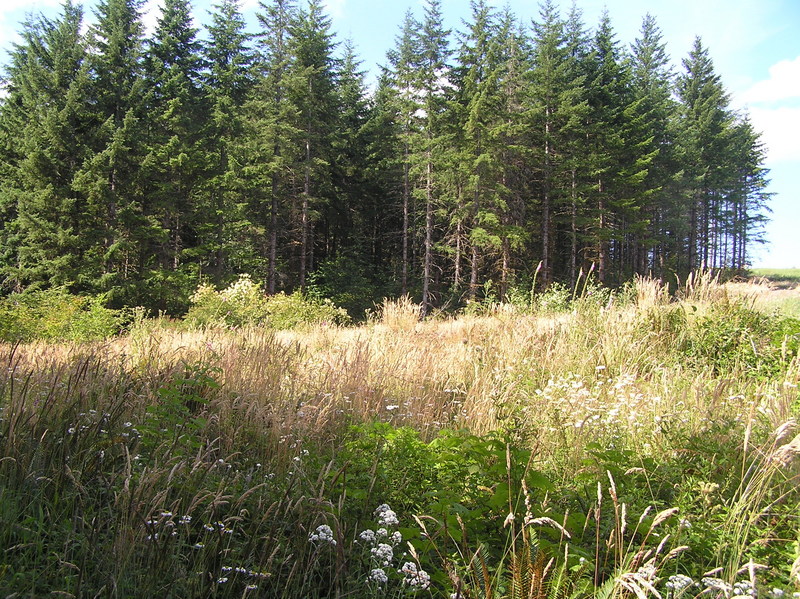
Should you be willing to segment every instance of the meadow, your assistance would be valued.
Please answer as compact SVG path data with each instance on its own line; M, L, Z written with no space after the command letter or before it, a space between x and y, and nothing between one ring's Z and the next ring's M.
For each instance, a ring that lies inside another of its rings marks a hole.
M8 597L321 597L552 598L800 597L800 395L800 323L794 311L798 291L748 283L721 283L708 275L691 278L674 293L655 281L642 279L614 293L586 283L573 290L559 287L506 304L478 304L461 314L418 321L419 307L408 300L386 301L364 325L347 325L331 305L315 307L325 318L295 328L254 326L227 309L221 321L206 318L237 298L208 289L184 323L133 318L126 334L98 341L23 340L0 345L0 595Z

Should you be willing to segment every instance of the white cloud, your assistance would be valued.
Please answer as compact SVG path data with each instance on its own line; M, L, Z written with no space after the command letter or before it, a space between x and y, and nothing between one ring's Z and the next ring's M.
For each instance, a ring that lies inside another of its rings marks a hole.
M161 17L163 6L163 0L147 0L142 9L142 24L143 24L146 37L150 37L156 29L158 23L158 19Z
M762 103L777 102L789 99L800 98L800 56L792 60L783 60L769 67L769 78L758 82L742 94L742 101L750 103Z
M241 0L240 6L243 12L250 11L260 10L260 5L259 0Z
M335 19L339 19L344 16L346 0L325 0L324 3L327 15Z
M796 161L800 162L800 107L791 107L786 106L775 108L751 108L749 113L755 130L763 132L761 138L768 150L767 162Z

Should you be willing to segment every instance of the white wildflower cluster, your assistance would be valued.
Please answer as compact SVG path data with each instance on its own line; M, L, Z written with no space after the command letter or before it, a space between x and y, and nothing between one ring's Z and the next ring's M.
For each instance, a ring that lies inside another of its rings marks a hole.
M703 586L705 587L707 591L713 591L722 592L726 597L730 595L732 588L730 585L721 579L713 577L704 577L701 581Z
M747 580L735 582L732 588L732 595L736 597L744 597L753 598L757 596L756 590L752 582Z
M376 530L370 529L363 530L357 537L360 542L370 547L369 552L370 559L376 567L372 569L367 577L367 583L382 585L387 583L389 579L386 569L392 566L395 555L395 549L403 540L402 534L398 531L391 531L392 527L399 525L399 520L396 513L392 510L388 504L382 504L373 512L378 526Z
M233 534L233 529L229 528L223 521L218 521L212 524L205 523L201 526L205 531L210 532L218 531L222 534Z
M166 536L173 537L178 536L177 525L182 525L186 526L191 523L192 517L188 515L179 516L176 524L173 512L162 510L155 516L145 521L145 526L149 533L145 539L149 541L155 541Z
M393 553L393 548L391 545L384 543L380 543L375 547L371 548L370 552L373 559L379 564L385 567L390 566L394 556Z
M336 545L336 540L334 539L333 532L330 526L326 524L324 524L317 527L314 533L309 536L309 541L327 543L334 546Z
M251 279L249 274L241 274L236 282L230 285L225 289L219 292L220 296L225 300L239 300L260 293L260 286Z
M399 521L395 512L386 504L383 504L377 508L375 512L379 525L385 527L398 525Z
M694 580L688 576L681 574L677 574L669 577L665 585L668 592L668 596L672 597L676 597L680 595L695 584Z
M663 422L688 418L679 411L674 414L659 413L661 398L645 395L639 388L639 384L633 375L623 374L616 377L603 376L604 370L599 370L593 381L587 382L582 376L573 373L549 380L545 387L536 391L537 400L533 405L546 405L551 407L551 415L556 419L550 425L553 430L559 430L565 425L577 430L614 431L622 430L637 431L661 428ZM534 413L532 408L528 408L531 417L541 417L542 414Z
M375 531L370 529L366 529L359 534L359 539L364 542L370 544L375 544L377 539Z
M251 591L259 589L256 581L267 579L270 575L269 573L249 569L242 566L222 566L220 570L220 575L217 579L217 584L224 584L228 582L232 576L237 580L246 582L245 591Z
M404 576L404 584L416 589L423 590L427 589L430 585L430 577L428 573L423 570L418 568L414 562L405 562L400 571Z
M377 568L373 568L367 578L369 582L375 583L379 586L384 585L388 582L388 577L386 573L383 569Z

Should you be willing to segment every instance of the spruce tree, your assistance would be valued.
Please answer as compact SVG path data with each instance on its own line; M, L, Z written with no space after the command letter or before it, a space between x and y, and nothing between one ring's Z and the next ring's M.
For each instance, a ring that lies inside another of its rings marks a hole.
M446 107L445 84L449 68L449 30L444 29L440 0L426 0L425 13L419 40L418 82L422 109L424 116L417 139L415 165L417 173L420 178L425 217L424 236L424 250L422 272L422 316L428 316L434 304L432 285L433 280L435 211L440 192L440 176L436 168L437 159L442 148L444 125L444 114Z
M630 156L625 154L625 134L629 115L625 113L631 100L629 92L629 73L622 59L608 13L604 12L594 38L590 66L587 82L587 99L589 106L588 122L586 131L589 151L589 175L593 185L592 196L594 201L589 214L590 221L589 240L594 247L593 258L597 263L597 278L604 283L611 266L616 244L620 239L619 230L626 201L622 174L629 166Z
M96 125L91 143L92 155L85 160L76 178L76 186L87 197L87 212L95 225L84 232L93 248L85 258L89 263L98 265L98 273L91 282L95 289L108 291L116 304L158 304L160 298L154 298L141 282L144 270L154 266L149 250L158 224L149 222L143 211L144 198L140 167L144 154L143 119L144 114L143 43L140 0L101 0L96 9L97 23L88 31L91 49L89 63L92 75L90 93Z
M673 73L660 30L654 18L648 14L643 19L640 35L633 43L631 49L632 92L641 118L640 130L643 143L637 150L643 156L652 156L646 175L639 184L636 192L642 196L642 220L646 226L646 230L640 230L635 241L634 271L642 274L653 272L663 276L665 272L674 262L678 249L675 244L675 232L681 229L681 211L675 200L679 196L678 187L679 157L675 149L676 141L675 122L677 118L677 106L672 97Z
M280 247L292 247L297 237L291 232L291 209L299 195L296 179L296 164L301 155L300 148L299 112L292 90L299 86L297 74L293 67L294 57L291 43L292 29L297 16L295 6L288 0L274 0L269 4L261 4L262 11L258 15L260 26L258 34L258 55L255 65L255 81L244 107L244 132L240 139L241 143L243 190L248 200L249 241L259 259L255 274L264 275L267 292L274 293L278 290L280 274L287 287L292 286L287 272L280 273L279 265L288 262L291 257L288 253L279 253ZM262 262L267 266L264 270L259 266Z
M480 278L481 258L500 255L503 242L502 222L506 209L503 170L504 139L501 133L506 124L502 83L504 64L497 16L483 0L472 2L472 16L456 57L458 66L453 69L456 101L452 105L457 113L453 122L455 129L453 137L457 151L449 166L452 171L463 169L463 176L458 182L456 197L462 197L468 206L470 259L469 300L475 300Z
M338 122L331 139L333 153L331 163L334 188L334 200L326 210L325 254L328 259L334 259L344 251L350 255L363 252L375 258L373 250L375 242L377 211L381 208L374 203L378 198L372 194L371 185L367 177L369 157L368 140L364 128L369 117L369 107L364 79L365 73L360 68L360 62L351 41L346 40L343 46L343 54L337 75Z
M711 266L709 262L713 222L717 215L725 172L724 154L727 143L727 132L732 122L732 117L728 109L728 96L723 87L719 77L714 71L713 63L701 39L697 37L688 57L683 62L685 72L677 79L677 90L681 105L682 116L681 141L685 154L685 166L687 174L687 199L688 235L686 240L687 260L684 266L686 271Z
M334 189L331 172L332 144L337 122L336 74L337 66L333 53L335 45L330 27L330 19L324 14L321 0L310 0L307 9L301 9L291 29L291 48L294 59L292 69L295 77L294 86L290 91L292 100L298 111L297 127L301 141L303 154L298 165L302 179L302 186L299 219L300 243L299 248L298 283L301 288L305 288L308 273L314 270L315 227L322 213L331 203Z
M86 229L92 225L85 218L85 198L75 189L74 178L88 152L87 144L91 118L87 113L88 73L86 63L86 45L81 32L83 14L81 8L67 0L58 19L52 21L41 16L32 18L23 25L23 43L15 46L7 78L9 96L4 103L0 119L4 134L2 186L3 192L3 270L7 286L17 290L30 286L67 286L76 291L84 290L93 273L84 256L88 250Z
M207 168L207 177L200 192L198 211L201 217L197 223L197 260L206 265L215 281L219 283L228 275L248 270L253 264L253 247L245 233L250 225L241 180L241 140L244 135L244 105L253 84L252 66L254 62L253 52L248 46L251 36L245 32L245 24L238 0L223 0L214 7L211 24L208 28L209 40L202 48L207 70L203 82L205 101L210 113L202 134L203 151Z
M413 183L411 174L413 149L413 144L420 126L421 98L418 65L420 58L420 52L418 31L421 26L415 19L410 11L406 11L400 34L396 39L394 49L390 50L387 56L389 63L386 73L387 81L391 87L386 88L387 95L386 110L394 113L397 125L402 176L399 182L402 191L401 266L400 283L401 295L406 295L409 290L409 275L415 252L414 236Z
M157 264L150 267L143 275L149 287L162 286L164 297L186 296L196 282L199 265L193 265L187 260L195 251L197 230L210 215L198 212L198 189L205 175L201 136L208 114L202 98L200 86L201 59L197 31L193 24L188 0L166 0L154 34L145 57L146 99L148 132L146 153L140 173L146 182L144 211L154 233L159 233L150 249L157 258Z

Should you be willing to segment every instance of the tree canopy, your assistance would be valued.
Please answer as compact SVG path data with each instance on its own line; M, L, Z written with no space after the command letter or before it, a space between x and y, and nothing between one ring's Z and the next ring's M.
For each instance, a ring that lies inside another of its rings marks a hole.
M270 292L301 290L336 297L356 312L385 295L413 294L428 314L433 308L508 294L513 287L575 281L581 271L594 270L601 281L616 285L639 273L667 279L699 268L743 269L761 236L769 205L763 146L747 115L735 111L700 37L676 74L654 17L645 14L639 37L628 47L618 41L609 13L590 32L577 7L562 16L552 0L545 0L531 21L477 0L461 31L445 30L440 0L427 0L419 16L408 12L374 86L368 86L354 42L338 40L321 1L263 0L256 31L247 31L238 0L220 0L203 29L194 24L189 0L166 0L154 32L145 39L140 0L101 0L95 9L96 23L86 31L81 8L66 0L58 17L31 16L20 27L21 41L13 47L4 75L6 93L0 104L0 271L3 293L60 286L78 293L104 293L113 305L140 305L179 314L199 282L226 283L247 272Z

